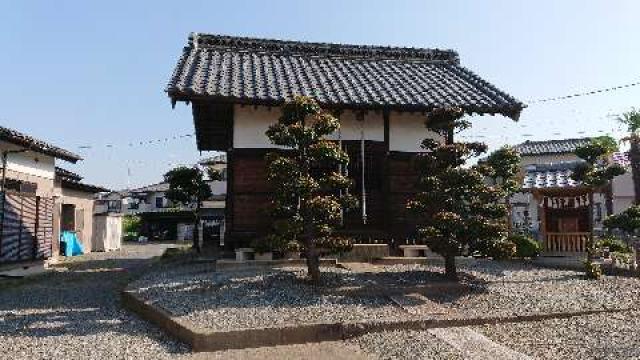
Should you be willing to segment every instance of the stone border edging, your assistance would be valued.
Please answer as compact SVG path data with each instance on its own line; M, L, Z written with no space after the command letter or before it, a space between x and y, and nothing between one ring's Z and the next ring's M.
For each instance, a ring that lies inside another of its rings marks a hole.
M145 301L129 290L124 290L121 294L124 307L134 312L144 319L156 325L169 334L191 346L193 352L208 352L233 349L255 348L268 346L285 345L344 340L370 333L398 330L425 330L435 328L444 328L489 325L501 323L514 323L555 319L563 319L580 316L585 316L603 313L618 313L636 309L630 308L587 310L583 311L509 316L498 316L482 318L419 319L370 321L343 323L322 323L270 328L243 329L228 331L207 331L196 327L189 323L176 318L164 309L156 306L151 302Z

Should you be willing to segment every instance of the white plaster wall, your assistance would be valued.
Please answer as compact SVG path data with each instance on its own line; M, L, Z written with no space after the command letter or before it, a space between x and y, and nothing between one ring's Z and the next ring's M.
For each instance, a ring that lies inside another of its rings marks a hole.
M265 134L268 128L271 124L275 123L280 115L280 109L276 108L260 107L234 105L234 112L233 148L274 148L275 146L271 144Z
M442 141L443 137L432 131L427 130L425 124L426 116L421 113L407 113L391 112L389 122L389 151L414 152L422 152L420 145L425 138L429 138Z
M210 183L210 187L213 195L222 195L226 194L227 188L227 181L214 181Z
M579 160L579 159L575 154L571 153L567 153L563 154L556 154L534 155L526 155L521 157L521 166L523 167L528 165L539 164L555 164L565 162L569 162Z
M618 177L614 178L612 185L613 195L613 206L614 214L617 214L625 210L632 205L635 197L634 190L632 173L631 173L630 168L626 173Z
M7 162L7 169L17 172L46 179L53 180L55 175L55 160L53 157L30 151L22 153L13 153L8 155ZM5 142L0 142L0 150L18 150L23 148Z
M259 107L235 105L234 110L234 119L233 142L234 148L278 148L271 144L265 133L270 125L276 122L281 114L280 108L275 107L271 108L259 106ZM351 111L344 111L340 117L341 127L339 133L337 132L327 138L337 140L339 136L343 140L361 140L362 123L356 120L355 112ZM364 132L366 140L384 141L384 119L381 112L367 112L364 117Z
M360 140L362 137L362 132L364 129L364 136L366 140L380 141L380 142L384 141L384 118L382 112L368 112L364 114L364 120L361 122L357 120L355 111L344 111L340 116L340 130L328 137L329 139L338 140L338 136L343 140Z

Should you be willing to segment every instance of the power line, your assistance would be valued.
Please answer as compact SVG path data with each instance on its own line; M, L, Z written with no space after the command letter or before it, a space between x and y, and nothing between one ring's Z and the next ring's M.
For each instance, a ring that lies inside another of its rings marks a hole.
M546 98L542 98L528 101L526 104L529 105L541 103L551 102L586 96L595 95L607 92L610 92L627 88L638 86L640 85L640 81L636 81L638 82L629 83L612 87L599 89L577 93L561 96Z

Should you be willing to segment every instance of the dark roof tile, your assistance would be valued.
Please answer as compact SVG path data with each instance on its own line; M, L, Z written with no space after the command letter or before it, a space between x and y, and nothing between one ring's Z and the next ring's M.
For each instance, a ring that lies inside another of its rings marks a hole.
M515 148L522 156L557 154L562 154L573 153L577 148L588 144L592 138L585 138L564 139L558 140L532 141L526 141L515 146Z
M200 34L192 34L176 67L167 87L168 94L175 100L191 100L195 98L210 98L240 103L275 105L291 99L296 95L314 96L319 102L330 106L425 111L444 106L460 106L470 113L499 113L516 118L524 105L512 97L496 88L459 64L458 54L451 50L329 44L246 38Z
M0 140L37 152L74 163L82 159L80 156L69 151L53 145L44 141L32 137L15 130L0 126Z

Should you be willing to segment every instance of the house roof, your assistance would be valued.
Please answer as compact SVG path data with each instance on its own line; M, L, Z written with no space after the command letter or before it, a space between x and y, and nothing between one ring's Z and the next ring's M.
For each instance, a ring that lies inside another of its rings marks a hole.
M173 102L202 99L244 104L279 105L297 95L311 96L326 106L341 108L382 109L405 111L429 111L437 107L459 106L469 113L499 113L516 119L525 105L460 65L458 54L452 50L333 44L260 39L193 33L189 38L166 89Z
M568 188L580 187L581 183L576 181L571 178L572 173L576 166L584 160L576 160L574 161L562 162L550 164L540 164L530 165L524 168L525 173L523 179L522 188L526 190L535 189ZM617 152L612 155L611 160L617 164L626 167L630 164L627 152Z
M62 179L74 181L80 181L84 178L78 174L63 168L55 166L55 175L60 179Z
M555 164L542 164L529 166L525 169L525 173L523 181L522 188L526 190L546 188L566 188L579 186L579 183L571 178L572 171L579 162L578 160L574 162L567 162Z
M100 186L92 185L80 182L84 178L78 174L60 167L55 167L55 173L56 179L60 181L60 184L62 188L77 190L85 192L93 193L106 192L110 191L110 190Z
M523 143L519 144L514 147L522 156L560 154L573 153L579 147L586 145L590 142L591 138L586 137L584 138L563 139L555 140L533 141L526 141Z
M217 155L201 159L198 163L201 165L208 165L225 164L227 163L227 159L226 154L219 154Z
M167 182L162 182L160 183L154 184L139 188L135 189L133 189L129 192L133 193L137 193L156 192L165 192L169 190L169 183Z
M0 126L0 140L40 153L74 163L82 159L80 156L69 151L53 145L44 141L32 137L15 130Z

